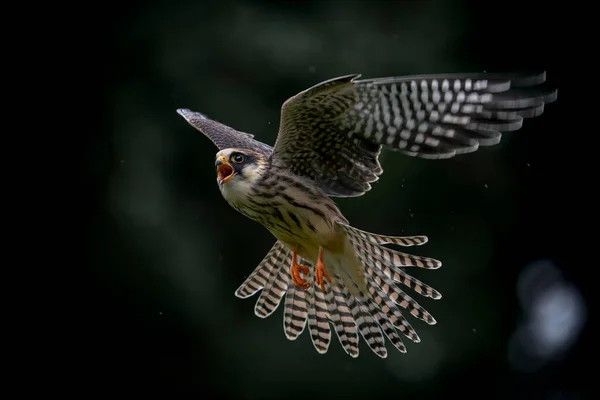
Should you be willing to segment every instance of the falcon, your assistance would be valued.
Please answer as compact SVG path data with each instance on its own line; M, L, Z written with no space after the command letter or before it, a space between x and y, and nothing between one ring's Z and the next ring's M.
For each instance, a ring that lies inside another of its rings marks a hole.
M446 159L500 143L501 132L519 131L525 118L535 118L543 113L545 104L555 101L558 91L544 88L546 72L537 74L448 74L361 79L359 73L326 80L286 100L281 109L278 135L273 147L256 140L253 135L239 131L188 109L176 110L186 121L210 139L218 149L215 162L218 186L223 197L238 212L263 225L277 240L266 256L235 292L236 297L247 298L261 291L254 309L256 315L263 318L272 314L284 300L284 329L287 339L294 340L308 327L315 349L322 354L328 352L333 328L346 354L359 357L359 334L375 354L383 358L387 356L385 336L399 352L406 352L403 337L419 343L419 336L406 317L407 313L432 325L437 321L407 293L406 287L424 297L441 299L439 292L406 272L407 268L437 269L443 264L436 259L408 254L395 248L422 245L428 241L427 236L389 236L364 231L350 225L332 199L336 197L356 197L366 193L383 172L378 159L383 147L410 156L431 159Z

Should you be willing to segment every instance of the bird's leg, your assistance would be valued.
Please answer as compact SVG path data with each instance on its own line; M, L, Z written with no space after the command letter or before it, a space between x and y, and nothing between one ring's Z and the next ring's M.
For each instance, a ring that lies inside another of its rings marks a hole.
M320 246L319 251L318 259L316 265L316 284L321 286L322 291L325 291L324 278L331 284L332 281L326 269L325 265L323 261L323 248Z
M302 271L305 275L309 275L309 269L307 266L298 264L297 261L297 257L296 252L292 252L292 262L290 267L290 271L292 279L295 285L304 290L308 289L309 285L307 281L300 276L299 272Z

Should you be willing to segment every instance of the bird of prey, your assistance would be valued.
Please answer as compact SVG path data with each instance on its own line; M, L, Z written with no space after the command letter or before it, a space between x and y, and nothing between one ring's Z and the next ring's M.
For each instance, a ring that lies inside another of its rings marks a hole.
M351 226L331 198L364 195L383 172L378 159L382 148L395 150L405 155L430 159L446 159L499 143L502 132L520 130L524 119L541 115L545 104L556 100L557 90L543 88L546 72L538 74L502 74L482 73L448 74L361 79L359 73L326 80L286 100L281 109L279 132L273 147L254 139L253 135L236 130L188 109L177 110L191 125L209 138L218 148L215 162L218 186L224 198L234 209L267 228L277 240L266 256L236 291L236 297L247 298L262 290L255 306L255 315L264 318L272 314L284 298L284 331L288 339L294 340L308 327L313 344L319 353L327 353L331 340L331 327L335 331L345 352L354 358L359 355L359 333L374 353L383 358L387 356L384 334L399 352L407 352L400 333L416 343L419 338L403 312L434 325L437 320L405 291L404 286L425 297L440 299L442 294L404 271L408 267L436 269L443 265L436 259L408 254L388 245L410 246L426 244L427 236L390 236L367 232Z

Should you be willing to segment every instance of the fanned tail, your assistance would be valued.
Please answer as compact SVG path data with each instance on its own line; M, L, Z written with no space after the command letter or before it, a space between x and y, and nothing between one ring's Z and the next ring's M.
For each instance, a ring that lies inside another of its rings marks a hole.
M307 326L315 349L321 354L327 353L331 341L332 327L346 353L355 358L359 355L359 334L374 353L383 358L387 356L385 337L402 353L406 352L406 347L399 332L407 338L415 342L420 342L419 336L403 314L402 309L433 326L437 322L429 313L396 284L400 283L425 297L436 299L442 298L439 292L403 271L401 267L418 267L428 269L438 269L442 263L432 258L411 255L384 247L384 243L405 246L421 245L427 242L427 236L400 237L380 235L363 231L341 223L361 267L366 286L352 279L342 279L343 267L341 272L332 267L329 271L334 283L325 285L325 292L316 284L314 272L307 279L311 284L308 290L298 289L292 281L289 271L291 252L278 240L258 266L235 293L237 297L246 298L262 290L255 307L255 314L263 319L275 311L285 295L283 317L285 336L294 341ZM300 262L314 270L313 266L305 259Z

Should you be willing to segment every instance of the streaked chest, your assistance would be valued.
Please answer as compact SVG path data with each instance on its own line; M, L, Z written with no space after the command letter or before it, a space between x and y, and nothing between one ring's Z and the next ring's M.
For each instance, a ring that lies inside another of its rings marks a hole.
M264 179L246 187L244 191L228 189L235 189L224 187L223 195L232 207L245 216L263 225L276 237L285 242L292 243L296 242L300 243L309 242L318 243L335 233L335 219L344 219L333 202L325 195L312 186L287 175L278 175L268 179Z

